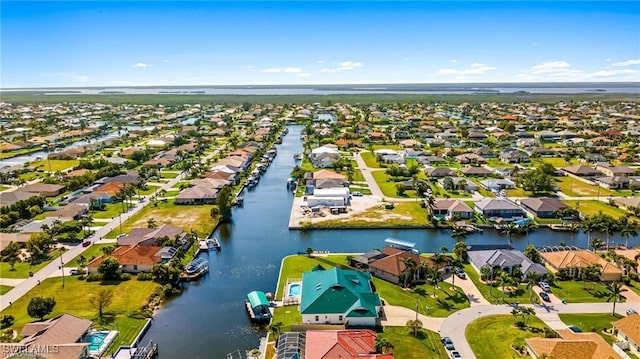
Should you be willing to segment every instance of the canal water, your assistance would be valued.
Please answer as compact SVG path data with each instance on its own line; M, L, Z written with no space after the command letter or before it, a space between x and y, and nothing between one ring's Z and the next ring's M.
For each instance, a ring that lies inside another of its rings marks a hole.
M221 241L222 251L200 254L210 261L210 272L199 281L190 283L182 295L165 303L156 316L150 329L144 337L142 343L152 340L159 344L160 358L225 358L229 352L257 347L261 336L265 333L251 325L244 307L244 300L248 292L255 290L275 292L281 260L285 256L305 251L307 247L334 252L362 252L384 245L384 239L391 237L417 242L420 250L424 252L438 252L442 246L453 247L455 241L448 230L321 230L302 232L288 230L288 223L293 194L286 189L286 182L294 165L293 153L302 153L301 126L292 126L282 144L277 146L278 155L253 191L244 193L244 207L234 209L233 223L219 226L215 234ZM562 240L569 245L586 247L588 237L583 233L571 234L539 229L526 236L513 236L513 246L522 251L528 241L537 245L555 245ZM468 244L508 244L508 238L493 231L486 231L481 234L472 234L467 237ZM614 238L621 244L621 238ZM638 244L637 237L632 244Z

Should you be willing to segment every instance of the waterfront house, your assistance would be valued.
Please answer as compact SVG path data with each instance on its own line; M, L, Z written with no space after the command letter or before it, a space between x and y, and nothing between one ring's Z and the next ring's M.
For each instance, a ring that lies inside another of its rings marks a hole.
M525 210L529 212L534 216L541 218L555 218L558 211L568 208L568 206L556 198L540 197L538 198L526 198L520 200L520 204Z
M636 356L640 356L640 314L631 314L612 323L614 330L619 341L618 345L624 349L627 349Z
M320 170L315 172L310 172L307 174L305 174L306 184L308 187L312 187L315 189L331 188L340 187L345 187L348 183L345 176L336 172L328 170Z
M302 277L302 286L300 310L303 324L343 324L347 326L360 326L373 327L378 324L380 310L382 306L379 296L372 291L371 277L369 273L334 267L330 269L305 272Z
M340 155L337 146L333 144L326 144L326 145L316 148L312 150L308 157L312 164L316 168L331 168L340 157Z
M487 250L469 251L468 254L470 263L479 274L482 267L487 267L493 270L498 269L505 271L509 273L513 273L514 268L519 268L525 278L530 273L541 275L548 273L544 266L533 262L521 252L516 250L502 249L496 249L494 250Z
M564 250L562 251L542 251L541 255L544 261L546 267L554 273L562 271L567 277L572 278L579 277L580 271L588 267L595 265L601 266L601 271L600 280L608 282L620 281L623 272L613 264L592 252L585 250Z
M374 276L395 284L399 284L406 270L406 266L405 262L409 259L411 259L417 264L421 264L427 267L435 267L435 264L429 258L420 256L409 251L391 247L385 247L382 252L384 256L370 263L369 264L369 272ZM421 273L414 273L415 278L422 278Z
M534 337L525 339L527 353L533 358L541 358L545 354L547 358L562 359L619 359L623 358L597 333L588 333L584 332L576 333L567 329L555 330L559 336L558 338L552 338Z
M88 273L97 273L99 265L107 258L110 257L116 258L120 264L119 273L128 273L151 272L154 265L159 263L163 260L158 254L163 248L158 246L138 245L126 245L117 247L110 255L102 255L97 257L87 264Z
M175 200L175 204L189 205L194 204L214 204L217 198L218 190L210 187L204 186L193 186L195 187L190 187L183 190L176 196Z
M510 221L520 219L524 216L524 212L521 208L511 201L503 198L483 198L483 199L475 203L474 210L492 221L496 221L500 219Z
M337 207L343 208L350 204L350 192L348 187L333 187L327 188L314 189L313 195L308 195L303 198L303 205L310 207L320 206Z
M184 243L189 235L180 228L168 224L164 224L156 228L132 228L129 234L117 239L117 243L119 246L128 245L134 245L138 244L150 246L158 246L158 239L166 237L172 240L177 237L179 243Z
M361 269L369 269L369 264L377 260L386 256L386 255L379 251L375 249L358 256L351 257L350 262L350 266L355 267Z
M376 342L377 334L371 330L308 330L305 336L304 355L296 357L282 357L288 359L300 358L309 359L394 359L393 354L378 354L376 350ZM281 359L279 355L276 359Z
M468 219L474 217L474 213L473 209L464 202L460 200L456 199L438 199L431 209L431 214L439 218L444 218L450 220L455 217L462 219Z
M25 325L20 333L22 340L16 343L0 343L0 350L4 353L3 357L8 353L18 353L29 354L24 357L45 357L48 359L85 359L89 358L88 348L89 344L83 341L93 322L70 314L63 314L57 317L43 321L30 323ZM20 354L15 357L23 357ZM11 357L10 354L5 357Z

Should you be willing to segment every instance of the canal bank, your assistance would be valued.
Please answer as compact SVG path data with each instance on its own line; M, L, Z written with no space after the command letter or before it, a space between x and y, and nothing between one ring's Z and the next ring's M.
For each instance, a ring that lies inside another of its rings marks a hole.
M221 242L222 250L209 252L202 255L209 260L209 273L199 281L188 283L183 294L167 301L157 313L152 326L142 340L145 343L152 340L159 345L161 358L225 358L227 353L257 347L261 336L265 335L264 329L252 325L244 307L245 296L253 290L272 291L276 286L283 257L305 251L307 247L334 252L363 252L376 247L384 247L384 238L393 237L416 242L419 249L424 252L440 252L442 245L452 249L455 242L449 229L381 229L300 231L288 229L290 213L294 194L286 188L286 182L295 164L293 154L302 152L301 126L290 126L290 132L278 147L278 154L263 176L255 189L244 193L244 207L233 208L233 222L219 225L214 234ZM513 236L513 247L522 250L529 242L538 246L555 245L562 241L569 245L586 247L587 235L581 232L575 234L539 229L526 236ZM493 230L486 230L482 233L472 233L467 236L468 244L508 244L508 235L501 235ZM635 239L632 244L637 245L639 239ZM621 238L615 237L620 244Z

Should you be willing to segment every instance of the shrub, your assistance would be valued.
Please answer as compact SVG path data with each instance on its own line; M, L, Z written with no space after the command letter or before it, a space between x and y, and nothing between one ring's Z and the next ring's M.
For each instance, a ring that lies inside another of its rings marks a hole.
M153 275L150 273L138 273L137 276L137 280L140 281L148 281L153 279Z
M120 280L125 281L129 281L131 278L131 274L127 273L124 273L120 274Z
M3 315L0 320L0 329L4 329L9 327L13 325L15 321L15 320L14 316L10 315Z
M95 273L91 274L86 277L86 281L89 282L98 281L102 281L103 279L103 275L98 273Z
M623 275L621 278L621 280L624 284L629 285L630 285L631 281L631 278L629 276Z

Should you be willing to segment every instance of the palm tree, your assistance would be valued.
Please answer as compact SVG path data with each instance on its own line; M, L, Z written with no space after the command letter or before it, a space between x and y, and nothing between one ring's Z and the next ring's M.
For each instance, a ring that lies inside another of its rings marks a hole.
M497 278L496 279L496 284L502 287L502 299L501 299L504 303L504 299L505 291L506 286L511 284L513 279L511 277L506 271L500 271Z
M157 223L153 217L149 217L147 221L147 228L155 228L157 227Z
M597 251L596 250L604 245L604 242L598 238L595 238L590 241L591 247L592 245L593 252Z
M433 285L434 291L434 297L436 296L436 292L438 283L440 282L441 276L439 270L436 268L430 268L428 272L428 276L430 280Z
M410 320L406 322L406 326L413 330L414 334L414 336L418 336L417 335L418 330L422 329L423 325L423 323L418 319L414 319L416 320Z
M375 346L376 352L380 353L381 354L386 354L390 352L394 347L394 345L385 338L380 337L376 337L375 342Z
M622 294L622 292L626 290L622 288L622 284L618 282L614 282L607 286L608 293L607 302L612 301L613 301L612 317L613 316L615 316L615 306L617 302L625 298Z
M455 284L455 279L456 275L455 270L459 268L462 268L464 264L462 260L458 258L450 258L449 261L450 265L452 269L452 286L456 285Z
M594 217L587 217L587 219L583 221L584 228L588 235L588 243L592 243L591 237L592 233L599 229L600 224L596 221Z
M481 267L480 271L481 275L481 278L486 281L492 276L492 270L489 266L485 265L486 266Z
M457 242L454 246L454 253L456 257L465 262L467 262L468 258L467 244L465 242L461 241Z
M404 280L404 287L408 286L407 285L407 280L410 276L413 280L413 277L418 265L412 258L408 258L404 260L402 260L403 264L404 262L405 268L402 272L402 273Z
M247 355L248 357L256 359L260 357L262 354L259 349L255 348L248 352Z
M444 254L448 252L449 250L447 246L441 246L440 250L442 254Z
M625 236L625 247L628 248L628 240L630 236L634 237L638 235L638 226L637 222L633 221L626 221L625 223L621 225L620 232L620 233L624 238ZM627 218L625 217L621 217L621 219L623 218Z
M537 273L533 272L529 272L527 275L526 280L527 287L529 290L529 300L532 301L533 291L534 286L539 282L540 278L540 277Z
M459 242L464 242L466 238L467 233L465 229L461 227L454 227L452 232L451 237L455 239Z
M512 235L518 231L518 229L516 225L512 222L511 222L506 225L507 226L503 229L503 233L508 235L509 239L509 245L513 244L512 243Z
M267 327L267 329L271 335L275 338L276 346L277 346L279 338L280 335L282 331L283 323L279 321L271 324Z

